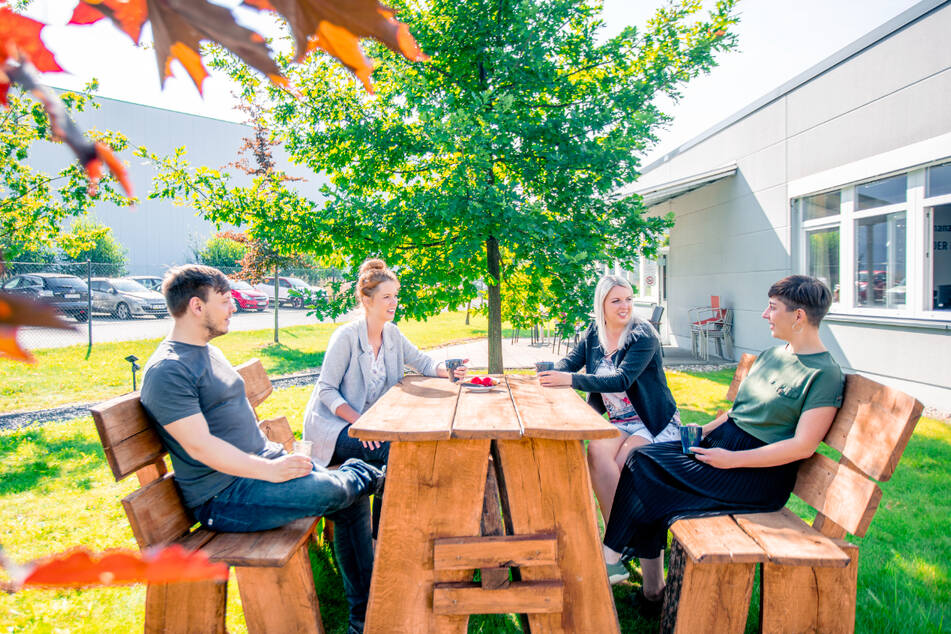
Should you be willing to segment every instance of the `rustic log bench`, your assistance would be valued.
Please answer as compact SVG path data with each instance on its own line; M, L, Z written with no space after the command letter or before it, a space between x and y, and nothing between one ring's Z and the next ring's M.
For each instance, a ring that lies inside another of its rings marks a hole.
M865 536L883 493L876 482L890 479L922 413L922 404L906 394L851 373L846 378L844 400L823 443L840 453L838 461L817 453L801 464L793 493L818 512L811 527L787 508L771 513L741 514L680 520L671 525L673 541L669 564L668 585L661 624L661 632L744 632L756 565L761 565L761 629L765 632L852 632L854 628L857 583L858 547L845 540L847 535ZM726 398L732 401L756 357L748 354L742 356Z
M166 451L140 403L138 391L96 405L91 410L108 461L117 482L134 473L141 487L121 500L140 550L177 543L189 550L202 549L212 561L224 562L234 567L248 632L296 632L323 633L323 629L308 551L318 517L302 518L277 529L251 533L219 533L195 526L186 509L165 460ZM225 632L226 584L209 581L149 585L146 592L145 632ZM243 377L249 401L255 409L273 390L260 361L253 360L236 368ZM259 422L270 439L288 446L294 437L285 418Z

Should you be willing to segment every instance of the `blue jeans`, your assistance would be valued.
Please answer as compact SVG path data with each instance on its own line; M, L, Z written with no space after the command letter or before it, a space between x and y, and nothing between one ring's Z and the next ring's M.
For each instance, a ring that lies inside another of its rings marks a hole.
M382 474L378 469L359 460L348 460L334 472L318 466L307 476L279 483L240 477L225 489L193 510L195 517L207 528L222 532L255 532L279 527L301 517L323 516L335 522L334 546L349 606L351 622L364 622L372 571L373 555L371 537L368 493L372 492Z

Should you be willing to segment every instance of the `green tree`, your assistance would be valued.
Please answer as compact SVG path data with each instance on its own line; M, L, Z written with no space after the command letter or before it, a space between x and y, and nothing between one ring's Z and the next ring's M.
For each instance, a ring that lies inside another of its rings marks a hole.
M100 201L109 201L118 205L131 205L136 201L125 198L114 186L116 181L110 176L104 176L96 193L90 192L85 172L79 164L72 163L53 175L30 166L29 157L35 142L52 141L50 124L42 105L13 88L8 95L9 109L0 112L0 254L9 260L24 259L49 253L65 219L85 214ZM68 112L73 113L99 107L86 92L65 92L59 95ZM120 133L108 132L90 132L93 138L104 142L116 151L124 149L129 142ZM86 89L95 90L94 83Z
M62 260L66 262L84 263L88 260L96 265L93 275L116 277L126 274L127 250L113 237L111 229L91 217L87 216L76 219L68 232L62 233L58 238L58 243L63 253ZM85 274L85 267L75 267L74 274Z
M400 272L404 313L417 318L462 304L476 296L480 279L488 284L490 371L501 371L502 293L510 316L531 319L546 311L572 326L587 314L598 262L618 261L631 266L641 253L653 254L672 218L645 218L639 197L628 193L638 174L638 157L655 139L656 130L670 120L655 103L659 96L678 97L681 85L714 66L714 55L736 44L727 29L736 22L732 0L722 0L704 17L698 0L664 4L641 32L630 27L614 38L600 39L599 0L432 0L426 3L398 3L399 13L433 61L412 65L378 47L373 54L384 61L373 74L378 95L369 98L327 61L317 57L286 71L304 98L265 85L271 105L262 113L293 159L330 178L319 204L283 187L270 193L289 203L272 214L253 208L222 181L213 182L217 197L205 213L219 222L251 222L250 234L283 251L314 254L328 265L354 269L366 256L382 256ZM208 174L179 163L164 171L160 188L177 196L189 188L188 178ZM245 86L245 95L254 95L260 81L238 62L220 61Z
M198 262L221 269L228 269L229 274L234 269L240 267L242 260L247 252L246 239L243 235L239 237L233 232L219 232L207 240L203 248L196 253Z

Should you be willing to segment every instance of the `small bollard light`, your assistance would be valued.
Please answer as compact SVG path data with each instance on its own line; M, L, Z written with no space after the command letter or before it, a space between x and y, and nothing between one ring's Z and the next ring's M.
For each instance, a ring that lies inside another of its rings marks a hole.
M135 362L139 359L134 355L128 355L124 360L131 363L132 379L132 391L136 391L136 371L142 368Z

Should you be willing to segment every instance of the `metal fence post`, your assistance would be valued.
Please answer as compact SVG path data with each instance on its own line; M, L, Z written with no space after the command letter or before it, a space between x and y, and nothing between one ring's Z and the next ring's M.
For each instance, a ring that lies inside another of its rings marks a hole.
M93 344L92 337L92 308L91 299L92 295L91 282L91 262L88 258L86 261L87 285L87 324L88 342L86 358L88 359L91 353L91 349Z
M274 270L274 296L275 300L274 309L274 342L275 344L279 343L279 320L278 316L280 303L279 298L279 272L278 265L275 263Z

